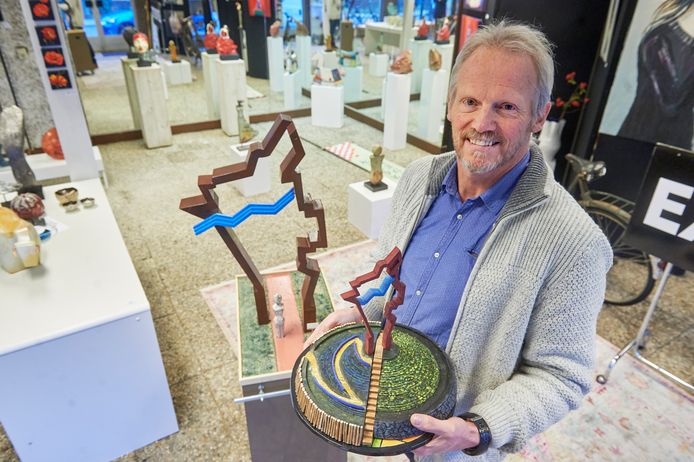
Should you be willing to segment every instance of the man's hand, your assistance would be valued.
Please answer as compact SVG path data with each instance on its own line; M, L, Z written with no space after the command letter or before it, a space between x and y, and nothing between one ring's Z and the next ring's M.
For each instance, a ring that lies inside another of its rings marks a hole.
M459 417L452 417L446 420L442 420L421 414L413 414L410 419L413 426L427 433L434 433L434 438L427 444L412 451L418 456L422 456L461 450L474 447L479 444L479 432L477 428L473 423L465 421Z
M353 307L348 309L338 309L326 317L316 328L304 344L303 347L305 349L314 342L322 335L329 330L337 326L348 323L361 321L361 317L356 307Z

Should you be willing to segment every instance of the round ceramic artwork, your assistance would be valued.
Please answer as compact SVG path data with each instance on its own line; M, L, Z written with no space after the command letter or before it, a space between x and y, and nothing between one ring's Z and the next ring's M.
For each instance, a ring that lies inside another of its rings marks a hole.
M376 348L372 357L364 352L364 324L346 324L326 333L300 355L294 367L291 381L292 401L295 410L303 422L316 434L350 452L368 455L392 455L404 453L425 444L432 438L431 434L423 433L410 424L409 419L413 413L424 413L440 419L447 419L452 415L455 404L455 378L449 359L437 345L421 333L411 328L396 324L392 332L393 346L388 350L383 349L380 336L375 342ZM376 337L381 325L370 323Z

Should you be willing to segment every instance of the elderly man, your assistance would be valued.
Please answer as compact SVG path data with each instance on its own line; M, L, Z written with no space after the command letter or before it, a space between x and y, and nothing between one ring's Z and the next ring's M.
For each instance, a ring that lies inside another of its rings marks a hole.
M452 124L455 152L419 159L407 168L397 187L390 216L382 231L379 247L382 256L396 245L405 251L400 277L407 285L405 303L395 312L399 321L425 333L446 350L454 365L458 385L455 417L443 421L417 413L410 418L414 427L436 434L433 440L414 452L421 457L439 453L440 460L465 460L472 455L477 460L502 460L504 453L519 450L532 435L541 432L578 406L590 387L594 358L596 319L603 300L606 274L613 259L607 238L550 174L537 147L530 144L532 133L540 130L549 111L554 66L549 42L541 32L524 25L501 22L478 31L465 45L454 64L449 91L448 117ZM334 325L360 320L356 309L335 311L318 328L312 339ZM380 319L383 299L368 304L364 310L370 319Z

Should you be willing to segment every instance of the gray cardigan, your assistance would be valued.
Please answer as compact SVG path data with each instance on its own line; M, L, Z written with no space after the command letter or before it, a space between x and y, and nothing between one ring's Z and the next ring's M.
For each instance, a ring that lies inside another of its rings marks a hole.
M468 411L481 415L489 425L492 435L490 450L483 456L474 457L475 461L503 459L503 452L514 452L520 449L530 437L544 430L577 407L590 389L595 353L596 320L603 301L607 273L612 263L612 251L606 237L569 194L551 177L538 149L532 145L530 162L501 212L486 240L464 290L446 350L454 365L457 381L456 415ZM418 159L406 169L396 188L390 215L381 231L377 258L382 258L396 245L404 252L414 231L437 195L445 174L455 160L454 152ZM384 301L380 297L364 308L369 319L380 319ZM451 461L473 459L455 451L433 459Z

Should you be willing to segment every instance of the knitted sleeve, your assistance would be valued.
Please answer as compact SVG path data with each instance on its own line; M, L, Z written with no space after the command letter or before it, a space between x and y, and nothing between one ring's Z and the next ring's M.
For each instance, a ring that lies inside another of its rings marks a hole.
M600 233L589 240L588 245L572 264L565 266L565 273L552 278L550 283L541 289L532 313L525 338L519 366L509 380L494 389L482 392L476 399L470 411L483 417L490 427L492 435L492 447L511 452L519 450L530 437L544 430L577 407L590 389L594 364L597 316L602 305L605 290L606 274L612 262L612 251L605 237Z

